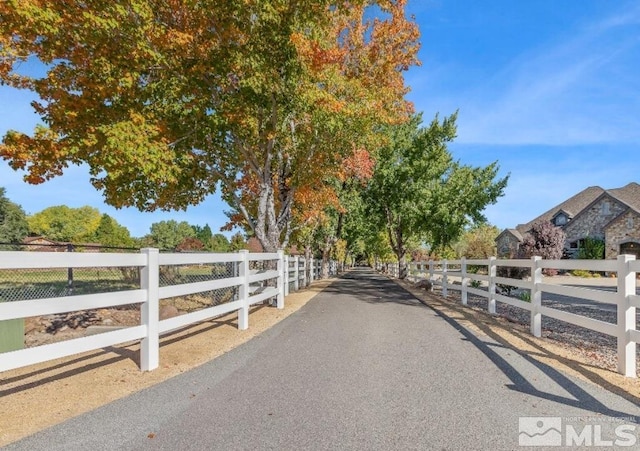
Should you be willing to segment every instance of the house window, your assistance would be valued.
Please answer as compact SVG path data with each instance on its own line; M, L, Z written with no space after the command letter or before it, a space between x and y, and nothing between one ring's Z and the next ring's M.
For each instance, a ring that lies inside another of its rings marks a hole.
M634 219L632 215L629 215L627 218L627 229L633 229L634 225Z
M560 214L556 216L555 221L555 225L557 226L561 226L566 224L567 222L567 218L564 214Z
M574 241L570 243L570 248L573 249L578 249L578 242L576 241Z
M609 215L610 213L610 205L609 201L604 201L602 204L602 209L601 211L603 215Z

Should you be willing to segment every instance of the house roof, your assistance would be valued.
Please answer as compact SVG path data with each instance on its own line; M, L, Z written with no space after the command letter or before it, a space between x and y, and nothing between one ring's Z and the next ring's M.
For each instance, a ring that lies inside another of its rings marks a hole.
M496 242L503 234L508 233L512 234L514 237L518 239L518 241L522 241L523 237L521 233L516 229L512 228L510 228L503 230L496 238Z
M527 223L516 226L517 231L523 235L527 233L535 223L543 221L552 221L555 216L562 211L567 214L570 218L574 218L598 199L606 194L621 202L632 210L640 214L640 183L632 182L623 187L606 190L598 186L589 187L570 198Z
M545 221L551 221L556 214L561 210L563 211L571 217L575 216L606 191L602 188L598 186L593 186L587 188L558 205L547 211L526 224L520 224L516 227L517 231L523 234L527 233L535 223Z
M625 204L640 214L640 186L638 183L632 182L621 188L611 189L607 191L611 196Z

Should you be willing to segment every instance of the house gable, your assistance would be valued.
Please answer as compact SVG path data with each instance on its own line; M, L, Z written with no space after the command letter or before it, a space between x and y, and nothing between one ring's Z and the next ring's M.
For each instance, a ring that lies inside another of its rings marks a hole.
M542 214L526 224L521 224L516 227L521 234L525 234L531 229L533 225L539 222L551 222L558 213L565 212L571 221L569 223L587 206L605 192L605 190L598 186L592 186L584 190Z
M640 244L640 212L629 207L605 226L606 233L605 246L605 259L616 258L620 251L620 246L629 243L636 243Z
M586 237L600 238L604 239L605 235L605 226L613 219L619 215L628 207L606 192L605 192L587 206L577 215L573 219L564 229L569 243L582 239Z
M495 240L496 244L497 252L499 257L511 257L516 255L520 244L523 240L523 236L518 230L514 229L506 229L501 232Z

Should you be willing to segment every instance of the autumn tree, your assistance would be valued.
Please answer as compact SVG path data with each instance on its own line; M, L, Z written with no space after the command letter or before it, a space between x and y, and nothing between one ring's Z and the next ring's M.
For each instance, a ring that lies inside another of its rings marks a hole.
M472 259L486 259L496 255L496 239L500 232L497 227L489 224L479 224L464 231L460 238L454 245L456 256L458 258L464 257Z
M444 249L457 239L467 226L484 221L482 212L487 205L494 203L502 194L508 178L496 179L498 168L496 163L483 167L466 166L454 160L446 145L456 137L456 113L440 121L437 116L428 127L420 127L421 115L415 115L409 123L388 127L389 143L381 148L373 176L368 186L367 201L371 219L386 229L389 241L399 263L401 279L407 276L406 256L411 242L425 242L433 250Z
M320 183L356 147L369 144L378 124L401 121L412 108L402 97L407 91L401 74L416 61L418 30L404 14L406 0L352 1L337 4L327 0L231 0L220 2L188 2L177 0L133 0L127 3L10 1L0 2L0 82L35 92L42 99L33 105L45 124L29 135L10 130L0 147L0 155L15 169L26 170L25 180L36 185L61 174L69 164L88 163L92 184L104 193L106 202L117 207L134 206L144 211L182 209L201 201L219 186L236 222L242 222L269 252L287 244L297 190ZM34 56L45 65L47 74L40 78L19 72L20 63Z
M29 229L25 213L21 206L9 200L5 195L6 191L4 187L0 187L0 242L5 243L20 243L28 234Z
M325 179L324 183L299 189L296 198L297 208L294 215L293 227L296 231L294 238L296 246L305 249L305 258L311 257L312 253L321 256L321 275L328 278L330 259L337 243L344 239L345 250L340 255L349 255L357 244L364 220L364 210L361 198L361 194L373 172L375 162L367 150L360 148L344 159L333 176Z
M79 243L91 241L100 223L102 216L97 208L86 206L75 208L69 207L65 205L49 207L39 212L27 217L30 233L36 235L41 235L49 239L57 241L66 242Z
M201 251L203 251L205 247L204 243L196 237L186 237L176 246L175 250L178 252Z

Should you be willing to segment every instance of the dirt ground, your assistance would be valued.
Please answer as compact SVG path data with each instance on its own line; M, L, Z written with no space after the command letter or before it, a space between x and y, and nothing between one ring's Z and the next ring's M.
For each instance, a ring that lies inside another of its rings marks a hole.
M327 280L314 283L311 288L287 295L284 311L264 306L256 306L250 314L248 331L237 331L237 317L232 314L166 335L161 339L160 368L150 372L141 372L138 367L139 344L134 344L108 348L11 371L0 374L0 440L0 447L41 430L158 383L207 362L247 341L296 311L333 281ZM599 367L579 352L572 352L551 340L534 338L523 326L467 308L414 287L408 282L397 282L427 305L480 336L488 336L502 344L576 377L602 386L640 405L640 382Z

